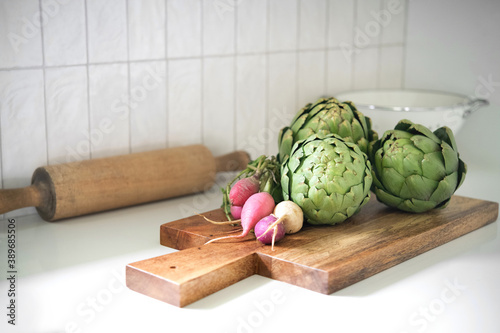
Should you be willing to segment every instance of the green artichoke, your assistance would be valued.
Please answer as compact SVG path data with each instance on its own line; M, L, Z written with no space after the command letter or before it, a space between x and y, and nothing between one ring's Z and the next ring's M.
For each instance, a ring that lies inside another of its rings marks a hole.
M372 189L379 201L389 206L398 208L404 211L419 213L435 208L441 208L447 205L452 195L465 179L466 171L466 164L460 159L453 133L448 127L442 127L433 132L424 126L415 124L408 120L401 120L394 129L386 131L381 139L374 143L371 155L373 179Z
M346 141L339 136L330 134L323 136L314 133L309 138L296 142L291 150L291 154L286 157L281 167L281 182L284 199L293 201L301 207L308 222L312 224L336 224L342 222L359 211L362 206L367 203L370 197L370 189L372 182L371 165L366 155L361 151L357 145Z
M363 152L368 154L369 145L378 139L377 133L371 129L371 119L358 111L353 103L348 101L341 103L336 99L332 97L330 98L321 98L313 104L309 103L296 114L289 127L281 129L278 139L278 144L279 150L278 159L282 162L289 155L293 145L297 141L306 139L311 135L316 133L321 135L332 134L337 134L346 140L357 144Z

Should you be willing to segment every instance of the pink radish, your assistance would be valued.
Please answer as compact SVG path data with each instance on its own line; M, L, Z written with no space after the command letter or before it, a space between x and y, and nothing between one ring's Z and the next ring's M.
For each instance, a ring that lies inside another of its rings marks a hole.
M231 238L242 238L248 235L248 234L262 218L269 215L273 212L275 205L274 199L269 193L265 192L260 192L254 194L248 198L243 206L241 213L241 217L242 233L238 235L221 237L210 240L206 244L219 240Z
M262 233L266 234L269 233L275 226L279 224L283 224L286 234L292 234L300 231L303 225L303 214L302 210L298 205L291 201L282 201L276 205L274 211L273 215L277 217L276 221L268 226L267 230Z
M285 228L283 223L279 223L275 224L277 220L276 216L272 215L269 215L260 220L256 225L254 229L255 234L258 240L263 243L269 245L267 244L272 244L272 250L274 250L274 243L284 238L285 234ZM267 232L267 229L274 224L273 232Z
M229 195L229 199L231 204L235 206L243 206L248 198L259 191L259 185L260 187L259 179L255 176L251 176L253 177L244 178L236 182L231 189Z
M242 208L244 207L240 206L232 205L230 209L231 215L236 219L240 219L241 217Z

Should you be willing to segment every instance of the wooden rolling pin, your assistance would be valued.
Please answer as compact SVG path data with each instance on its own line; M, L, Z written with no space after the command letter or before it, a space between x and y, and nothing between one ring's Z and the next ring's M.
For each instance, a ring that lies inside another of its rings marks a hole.
M183 147L172 148L140 153L47 166L37 168L32 177L32 185L24 188L0 190L0 214L21 208L34 206L45 221L54 221L66 218L149 202L204 191L214 185L216 173L220 171L232 171L244 169L249 161L248 153L239 151L215 158L204 145L192 145Z

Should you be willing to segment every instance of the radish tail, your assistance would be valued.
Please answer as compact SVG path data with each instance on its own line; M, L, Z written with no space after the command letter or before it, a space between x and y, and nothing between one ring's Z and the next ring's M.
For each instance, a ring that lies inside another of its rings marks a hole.
M283 216L279 218L274 222L270 225L266 231L259 236L261 237L270 231L271 231L271 229L275 228L278 224L279 223L283 220L286 215L283 215ZM275 233L277 230L278 229L275 229Z
M230 236L226 236L213 239L205 243L204 245L206 245L213 242L220 240L234 238L242 238L246 236L247 235L239 234L241 235Z
M208 218L201 214L196 214L202 217L207 221L214 224L224 225L231 224L241 223L241 220L223 221L215 221Z
M275 239L277 232L277 227L275 227L273 232L272 241L272 251L274 251L274 247Z

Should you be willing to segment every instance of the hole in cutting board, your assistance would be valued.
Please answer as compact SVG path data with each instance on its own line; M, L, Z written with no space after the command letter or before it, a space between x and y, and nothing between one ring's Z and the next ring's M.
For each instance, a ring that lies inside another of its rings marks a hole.
M174 265L175 266L170 266L170 269L174 269L178 268Z

